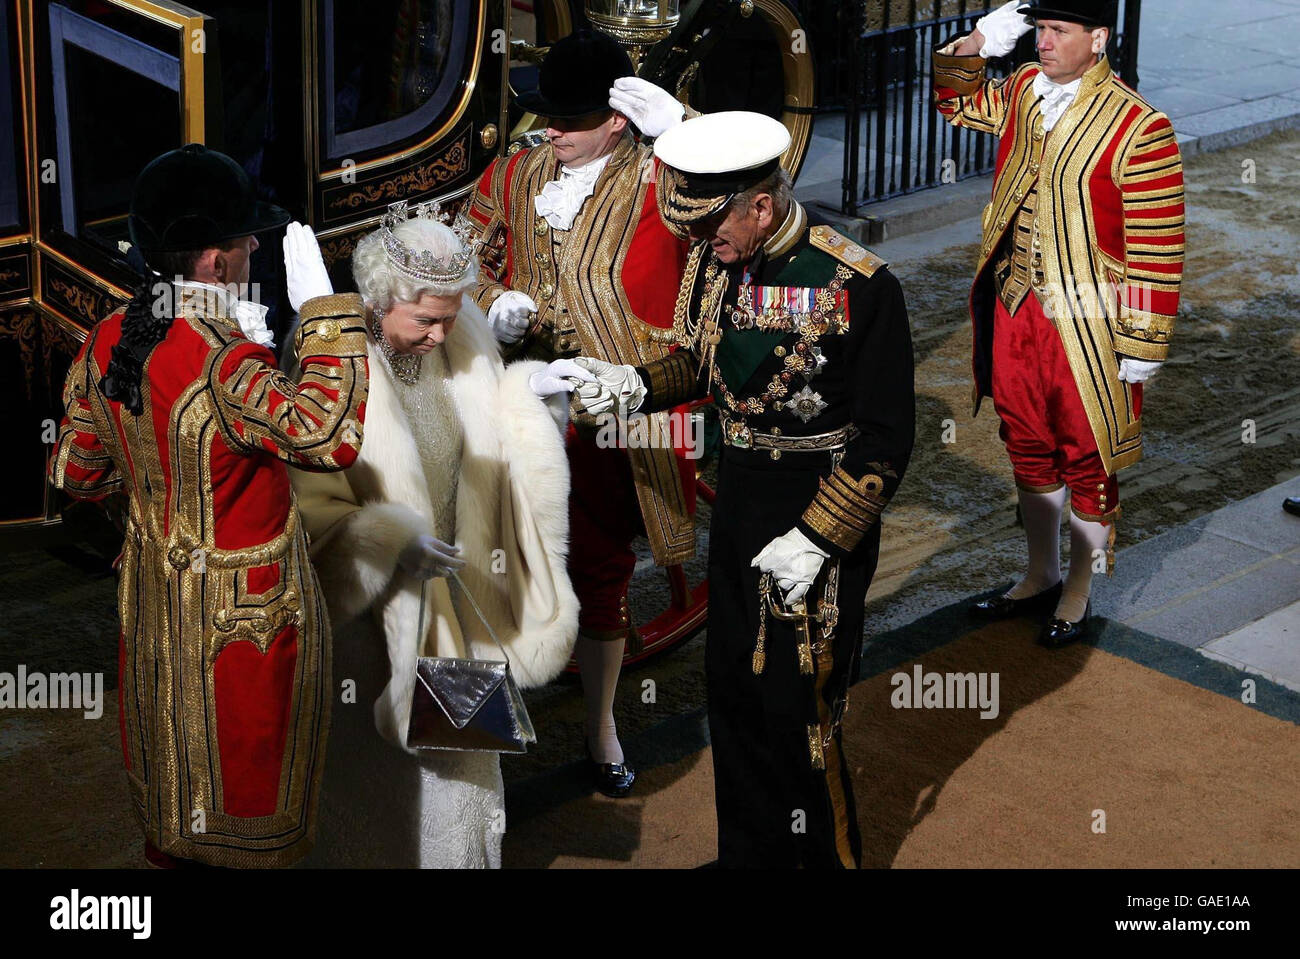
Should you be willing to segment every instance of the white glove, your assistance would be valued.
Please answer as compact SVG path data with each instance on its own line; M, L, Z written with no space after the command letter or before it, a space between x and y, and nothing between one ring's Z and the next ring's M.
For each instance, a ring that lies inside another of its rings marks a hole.
M1021 0L1012 0L977 21L976 28L984 36L984 44L979 52L981 57L985 58L1006 56L1014 49L1019 38L1024 34L1032 30L1033 26L1017 8L1027 5Z
M596 383L596 377L570 359L558 359L548 364L545 368L532 374L529 379L529 386L538 397L543 399L561 392L571 393L581 383Z
M772 574L778 586L783 592L786 605L793 605L803 598L815 580L828 554L817 547L797 527L769 542L752 561L750 565Z
M574 414L587 414L594 417L599 417L613 410L616 404L616 398L610 390L598 380L579 384L572 394L572 410Z
M439 576L447 576L463 567L466 561L458 557L459 547L445 543L430 534L416 534L399 554L398 561L399 566L412 576L423 579Z
M1121 358L1118 377L1121 381L1133 384L1142 383L1151 377L1163 364L1159 361L1144 361L1128 358Z
M594 374L599 381L613 396L621 406L625 406L628 412L635 412L644 400L647 390L633 366L627 365L615 365L590 357L580 356L575 358L574 362Z
M538 310L537 304L528 296L522 292L511 290L500 295L490 306L488 316L495 337L500 343L509 345L521 340L529 328L531 320L530 315Z
M682 121L685 115L685 108L671 93L639 77L631 76L617 79L610 91L609 106L614 110L624 115L636 125L645 136L653 138L659 136Z
M283 245L286 276L286 288L291 307L298 313L306 301L315 297L334 293L316 238L310 227L296 221L288 225Z

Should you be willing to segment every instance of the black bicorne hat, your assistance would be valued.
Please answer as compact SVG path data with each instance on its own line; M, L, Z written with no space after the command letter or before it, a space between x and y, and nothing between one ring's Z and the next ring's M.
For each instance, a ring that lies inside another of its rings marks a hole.
M287 210L257 199L253 185L242 167L229 156L194 142L162 155L150 162L137 178L133 192L128 223L131 240L147 258L150 253L200 250L240 237L284 226L291 220Z
M556 118L573 118L602 111L609 110L609 91L616 79L635 75L634 67L625 49L609 35L596 31L582 29L561 39L550 48L540 66L538 74L538 90L520 94L515 100L522 108L543 117Z
M1028 17L1039 20L1059 20L1078 23L1090 27L1106 27L1114 29L1117 11L1117 0L1053 0L1046 4L1032 4L1017 11Z

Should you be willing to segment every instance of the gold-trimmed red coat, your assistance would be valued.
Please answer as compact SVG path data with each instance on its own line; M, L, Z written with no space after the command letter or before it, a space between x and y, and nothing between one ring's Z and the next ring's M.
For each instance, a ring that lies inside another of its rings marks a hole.
M949 123L1000 136L992 199L983 214L979 263L969 302L974 328L975 409L992 390L993 261L1029 189L1037 187L1036 218L1041 239L1043 282L1034 287L1048 315L1054 318L1106 470L1112 473L1141 459L1141 419L1135 413L1132 385L1118 380L1119 359L1165 360L1177 310L1184 257L1184 197L1181 159L1171 122L1115 76L1104 57L1083 76L1076 97L1047 134L1033 85L1039 64L1026 64L1003 80L986 80L984 58L948 54L961 40L940 47L934 54L935 105Z
M304 373L295 381L280 371L270 350L246 339L220 300L185 287L176 319L146 361L139 417L104 396L98 385L122 332L123 310L98 323L71 366L64 389L65 414L51 468L54 484L77 498L95 500L125 490L130 512L119 569L119 726L131 797L148 839L165 854L225 867L286 866L305 855L312 845L330 711L329 626L287 469L342 470L354 462L360 447L368 386L366 343L360 296L343 294L313 298L302 306L298 349Z
M479 286L470 294L486 314L495 299L507 290L524 291L539 307L535 320L521 341L506 350L508 356L526 355L544 360L582 354L617 364L641 365L666 355L672 341L673 312L687 254L686 242L669 231L659 216L656 198L656 162L651 149L626 135L618 144L561 244L555 244L551 225L536 213L534 201L546 183L560 176L560 165L549 142L495 161L482 176L467 211L481 239ZM678 449L628 448L633 477L652 554L658 565L682 563L695 555L693 509L681 480L692 465ZM670 431L665 410L648 435L685 435Z

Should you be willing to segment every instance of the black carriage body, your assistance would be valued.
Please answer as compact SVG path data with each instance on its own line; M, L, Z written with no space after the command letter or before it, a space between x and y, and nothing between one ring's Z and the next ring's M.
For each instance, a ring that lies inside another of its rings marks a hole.
M542 126L540 120L510 107L511 82L528 83L528 62L558 38L587 23L580 0L196 0L187 6L170 0L0 0L0 396L13 440L0 507L0 531L56 524L68 502L45 479L67 367L92 326L127 299L137 277L138 255L128 247L127 214L133 180L149 159L186 142L203 142L236 158L267 198L315 228L337 289L353 288L348 266L356 242L394 201L436 199L453 204L468 193L486 166L520 133ZM811 133L812 53L791 54L777 43L801 26L786 0L686 0L679 31L647 53L645 73L705 110L752 108L783 119L795 137L785 163L797 172ZM252 261L252 278L279 342L292 316L283 292L280 235L267 234ZM727 65L744 72L745 83L727 83Z
M264 196L314 226L339 288L351 287L347 266L355 242L395 200L453 199L465 193L502 146L508 48L506 7L500 0L204 0L189 5L150 0L0 0L0 385L0 398L17 442L0 503L0 524L15 526L56 523L66 501L45 481L52 429L61 414L61 389L67 366L91 327L127 298L136 278L126 221L132 182L147 160L184 142L201 141L232 156L251 174ZM279 235L267 235L253 261L253 281L278 333L291 321L283 290Z

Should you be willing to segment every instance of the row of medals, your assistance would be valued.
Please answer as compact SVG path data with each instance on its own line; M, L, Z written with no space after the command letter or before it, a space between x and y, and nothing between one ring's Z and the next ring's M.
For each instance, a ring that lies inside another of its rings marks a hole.
M799 332L801 341L795 345L793 354L788 355L785 346L778 346L774 352L785 361L785 369L777 378L783 385L799 373L809 382L820 372L826 361L821 349L812 342L829 331L844 332L843 312L824 308L837 300L838 286L833 280L830 288L815 295L820 299L828 298L830 303L819 303L810 311L794 311L785 306L768 306L756 312L752 307L754 286L746 283L738 292L737 304L730 316L736 330L758 329L767 332ZM772 404L775 410L783 405L803 422L808 423L826 409L828 404L806 383L804 388L783 403L779 401ZM743 420L728 420L726 424L729 441L735 446L748 447L751 441L750 430ZM761 413L766 405L763 398L756 397L737 403L732 401L735 411L744 414Z

